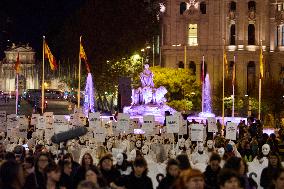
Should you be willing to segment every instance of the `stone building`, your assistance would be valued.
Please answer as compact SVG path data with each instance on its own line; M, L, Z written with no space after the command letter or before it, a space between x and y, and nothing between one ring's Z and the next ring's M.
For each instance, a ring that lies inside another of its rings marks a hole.
M27 89L34 89L38 88L39 84L38 79L38 73L36 68L35 51L30 47L28 45L24 46L20 45L16 46L14 43L10 48L5 51L5 57L0 63L0 90L4 91L5 92L14 92L16 87L15 82L16 84L16 73L14 67L17 60L18 52L19 54L20 67L19 80L19 91L20 93Z
M265 77L271 77L279 81L284 79L284 0L196 0L166 0L166 9L161 18L162 22L161 43L162 65L168 67L184 67L188 69L192 69L196 75L196 79L200 82L201 74L202 60L204 55L205 66L210 78L211 88L215 93L218 84L222 79L223 52L226 51L229 67L229 77L231 77L235 58L236 74L236 82L239 88L239 92L241 96L248 95L258 89L259 67L260 52L261 40L264 53L265 65L264 67Z

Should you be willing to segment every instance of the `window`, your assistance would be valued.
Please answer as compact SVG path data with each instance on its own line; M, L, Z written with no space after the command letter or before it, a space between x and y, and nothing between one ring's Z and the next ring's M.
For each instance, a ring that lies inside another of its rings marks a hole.
M194 61L190 61L189 68L190 69L192 74L195 75L196 75L196 66Z
M201 2L200 5L200 10L201 14L206 14L206 3L205 2Z
M230 28L230 45L236 45L235 39L236 37L236 33L235 24L232 24Z
M254 90L256 85L254 84L256 84L255 81L255 63L254 61L250 61L248 64L247 69L247 93L250 97L251 96Z
M198 30L197 26L198 28L197 24L189 24L188 33L188 42L189 46L197 46L198 44Z
M248 45L255 45L255 28L254 24L249 24L248 29Z
M236 2L235 1L231 1L229 5L229 7L230 11L236 11Z
M249 1L248 4L248 10L251 11L253 10L254 12L256 9L256 5L255 1Z
M187 9L187 4L185 2L181 2L180 5L180 15L182 15Z

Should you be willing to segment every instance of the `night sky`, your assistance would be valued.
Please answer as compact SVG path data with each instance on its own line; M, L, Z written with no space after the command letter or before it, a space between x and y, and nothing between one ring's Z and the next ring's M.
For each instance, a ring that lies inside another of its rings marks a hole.
M3 51L12 43L29 43L36 51L38 60L40 59L42 39L42 36L45 35L48 43L57 58L63 62L67 60L77 60L79 45L79 36L83 35L83 44L89 59L98 62L123 56L143 47L146 41L152 38L153 34L158 31L153 27L155 14L149 10L150 5L149 1L135 0L0 0L0 58L3 59Z

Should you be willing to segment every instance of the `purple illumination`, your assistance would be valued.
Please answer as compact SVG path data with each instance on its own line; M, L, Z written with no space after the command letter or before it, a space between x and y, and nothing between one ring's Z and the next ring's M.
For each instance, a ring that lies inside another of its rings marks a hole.
M89 112L95 112L94 107L94 93L93 82L91 73L88 73L87 79L86 82L85 90L84 103L84 113L87 117Z
M203 102L202 106L204 111L199 113L199 117L214 117L216 116L212 113L211 102L211 91L209 75L207 73L205 78L204 85L202 92L203 98Z

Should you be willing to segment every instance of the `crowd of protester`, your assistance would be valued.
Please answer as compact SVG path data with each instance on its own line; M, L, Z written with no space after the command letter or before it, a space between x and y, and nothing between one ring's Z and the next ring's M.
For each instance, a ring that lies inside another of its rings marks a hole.
M34 149L27 150L21 146L16 146L13 151L6 151L6 147L4 143L0 143L0 188L3 189L153 189L153 180L147 175L148 171L148 164L142 153L136 152L136 157L131 161L126 158L127 154L123 153L123 164L118 164L111 153L104 153L96 164L90 153L85 153L82 158L81 162L76 162L70 152L63 153L56 156L47 150L44 145L36 145ZM283 132L281 128L276 136L274 133L269 135L264 133L262 126L259 121L254 122L250 120L247 125L242 121L238 126L238 138L236 142L237 149L241 156L235 155L230 147L229 141L225 140L222 127L218 127L219 131L216 136L207 135L207 139L214 139L216 148L225 147L225 153L223 157L218 154L216 150L212 152L207 166L204 172L192 167L190 162L186 153L180 153L174 158L170 158L166 160L166 175L157 175L158 184L157 189L255 189L259 187L254 180L248 174L248 162L252 162L256 158L261 158L261 148L264 144L268 144L271 149L267 157L269 162L267 167L262 170L260 181L260 187L267 189L284 189L284 170L281 164L283 153ZM130 172L126 173L129 167Z

